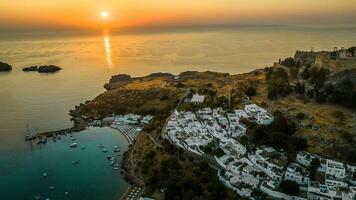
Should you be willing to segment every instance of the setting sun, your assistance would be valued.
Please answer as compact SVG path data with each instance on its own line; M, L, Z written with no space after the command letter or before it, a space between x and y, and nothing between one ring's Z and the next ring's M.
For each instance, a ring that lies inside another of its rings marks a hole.
M106 19L110 16L109 15L106 11L102 11L104 12L101 12L101 18L105 20Z

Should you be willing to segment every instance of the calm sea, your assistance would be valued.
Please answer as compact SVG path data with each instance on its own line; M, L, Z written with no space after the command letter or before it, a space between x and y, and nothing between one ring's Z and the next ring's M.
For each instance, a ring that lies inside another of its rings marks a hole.
M325 27L321 26L269 26L267 27L234 27L199 29L181 29L160 32L156 31L119 34L109 30L93 32L59 31L46 32L40 31L0 31L0 61L10 63L14 69L8 73L0 73L0 191L1 199L32 199L34 194L41 194L43 198L62 199L64 190L70 190L73 199L98 199L113 200L120 196L127 186L118 172L113 172L101 151L97 149L97 144L118 145L124 150L127 144L119 133L110 129L91 129L77 135L81 144L88 147L84 150L68 148L69 143L66 139L56 143L50 142L41 146L23 141L26 130L26 123L30 124L31 131L42 131L59 129L71 126L67 110L86 100L91 99L103 91L103 85L113 74L126 73L135 76L146 75L153 72L165 72L178 73L188 70L204 71L208 70L233 73L241 73L270 65L278 59L294 55L295 50L332 50L335 46L346 47L356 44L356 26ZM54 64L64 68L59 73L47 75L21 72L24 66ZM80 166L71 165L73 159L81 160ZM48 183L56 186L53 192L48 192ZM42 174L45 170L49 174L47 179L43 179Z

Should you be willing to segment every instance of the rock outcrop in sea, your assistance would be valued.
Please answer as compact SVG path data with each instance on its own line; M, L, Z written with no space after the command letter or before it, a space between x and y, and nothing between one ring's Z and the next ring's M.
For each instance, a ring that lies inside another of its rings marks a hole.
M61 70L61 68L57 66L53 65L45 65L41 66L32 66L23 68L23 71L26 72L36 71L40 73L53 73Z
M0 62L0 72L3 71L11 71L12 70L12 66L6 63Z

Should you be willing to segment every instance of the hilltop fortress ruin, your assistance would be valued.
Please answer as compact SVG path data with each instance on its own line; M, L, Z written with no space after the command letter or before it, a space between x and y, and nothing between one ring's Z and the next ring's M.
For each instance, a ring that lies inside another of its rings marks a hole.
M297 51L295 54L294 58L295 62L302 66L310 65L320 67L327 68L333 71L334 72L338 72L350 69L355 69L356 67L356 48L352 47L347 49L343 48L339 49L336 46L333 51L325 51L315 52L311 50L312 51Z

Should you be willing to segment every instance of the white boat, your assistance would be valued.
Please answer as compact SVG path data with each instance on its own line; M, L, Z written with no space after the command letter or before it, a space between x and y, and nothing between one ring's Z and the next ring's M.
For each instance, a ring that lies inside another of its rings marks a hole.
M116 167L119 167L119 164L115 164L112 166Z
M42 136L41 139L41 143L46 143L47 141L47 137L46 136Z
M114 170L119 170L119 168L117 167L113 167Z
M102 144L100 144L99 147L102 148L105 146Z
M31 140L35 139L36 136L31 134L30 129L28 124L26 125L27 129L27 135L25 136L25 140Z
M105 149L103 149L103 152L105 153L109 152Z
M54 186L52 185L50 185L49 188L49 190L54 190Z
M45 171L43 174L43 177L47 177L47 173Z
M77 160L75 161L73 161L72 164L79 164L79 161Z
M41 198L41 197L37 195L33 197L35 198L33 199L37 200L40 200Z
M118 149L118 145L117 147L115 144L114 149Z
M77 143L73 143L69 146L72 148L73 148L77 147Z

